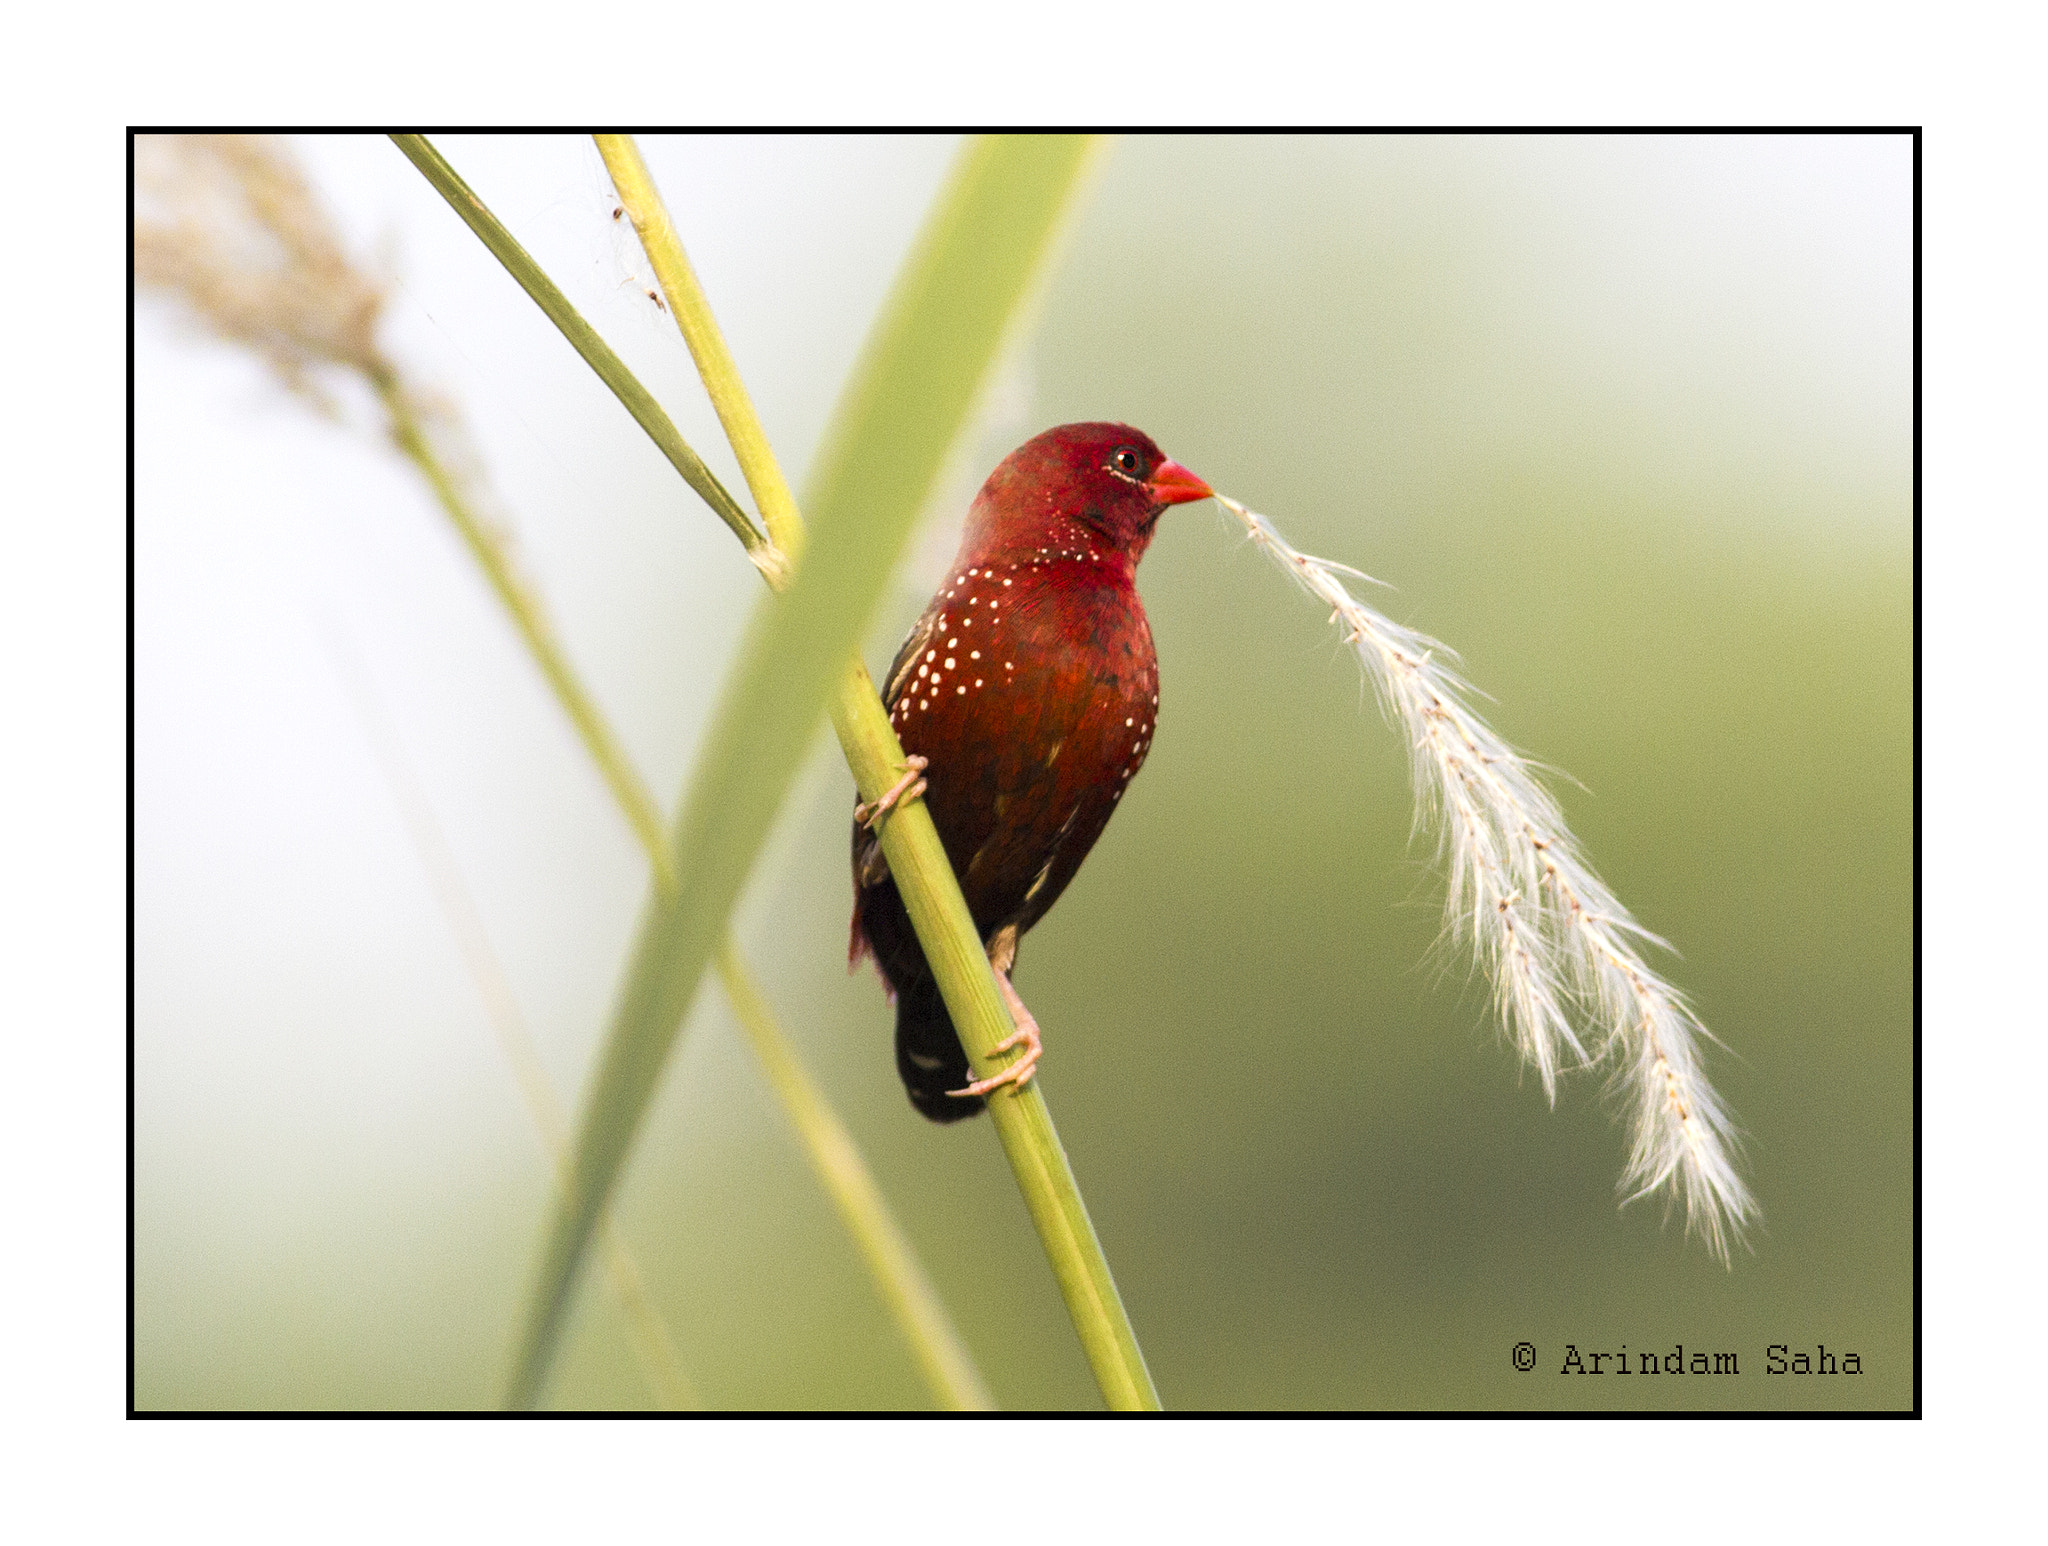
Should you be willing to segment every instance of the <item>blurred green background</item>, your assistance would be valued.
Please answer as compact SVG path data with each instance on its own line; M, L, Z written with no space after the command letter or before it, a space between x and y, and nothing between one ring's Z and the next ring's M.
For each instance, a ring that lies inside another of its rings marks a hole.
M1075 885L1023 949L1017 981L1048 1034L1045 1088L1166 1404L1196 1408L1904 1408L1913 1395L1911 146L1903 137L1126 139L1096 182L1026 347L867 653L881 667L951 551L946 524L1009 445L1072 418L1124 418L1303 546L1391 581L1374 604L1458 648L1501 733L1553 767L1570 822L1619 896L1682 953L1669 970L1723 1042L1708 1067L1741 1123L1766 1226L1726 1272L1650 1204L1614 1207L1626 1139L1593 1080L1567 1081L1552 1112L1490 1025L1485 990L1436 945L1442 886L1411 826L1404 757L1327 625L1210 505L1172 511L1140 575L1162 662L1162 717L1148 766ZM283 399L253 365L145 302L137 322L135 1399L139 1407L492 1405L499 1399L548 1187L540 1152L322 640L339 630L379 681L561 1088L573 1091L591 1057L644 883L629 836L436 513L392 457ZM393 341L468 414L530 571L658 791L673 799L755 588L733 545L386 143L322 139L301 148L359 251L395 232ZM713 988L686 1027L618 1211L693 1379L715 1407L918 1407L914 1368ZM822 741L743 907L743 939L793 1037L853 1128L1004 1406L1094 1407L1093 1387L988 1123L931 1128L901 1098L879 982L845 974L847 774ZM646 150L788 465L801 469L888 278L952 152L947 140L648 140ZM594 157L580 144L442 141L737 487L671 324L639 302ZM553 1396L559 1406L645 1406L651 1397L610 1297L588 1283ZM1564 1352L1671 1351L1738 1353L1739 1378L1561 1377ZM1766 1374L1774 1344L1860 1357L1857 1377Z

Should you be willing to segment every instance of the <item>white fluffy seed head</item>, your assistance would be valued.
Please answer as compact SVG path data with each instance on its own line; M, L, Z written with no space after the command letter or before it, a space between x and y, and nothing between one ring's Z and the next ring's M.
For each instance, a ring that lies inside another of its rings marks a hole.
M1418 830L1433 830L1447 876L1446 925L1452 939L1468 944L1491 982L1500 1020L1553 1099L1559 1070L1607 1063L1631 1118L1631 1152L1620 1184L1626 1200L1654 1193L1685 1205L1688 1226L1724 1264L1759 1213L1734 1163L1734 1125L1700 1069L1697 1041L1709 1035L1679 993L1648 966L1635 944L1662 944L1638 925L1582 857L1557 805L1528 762L1485 724L1465 702L1471 688L1451 668L1453 651L1363 605L1344 584L1344 576L1380 584L1357 570L1294 550L1267 518L1220 494L1217 502L1241 519L1253 540L1342 626L1389 720L1408 742Z

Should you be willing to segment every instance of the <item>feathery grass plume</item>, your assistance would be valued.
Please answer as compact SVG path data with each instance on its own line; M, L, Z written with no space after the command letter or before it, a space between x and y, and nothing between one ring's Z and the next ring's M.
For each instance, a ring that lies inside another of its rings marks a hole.
M250 135L146 135L135 138L136 213L133 243L136 284L181 298L192 320L224 340L250 348L270 365L284 385L324 414L336 415L338 406L319 378L323 367L358 377L376 394L389 416L390 437L415 461L429 455L454 491L471 507L487 502L481 463L451 402L412 383L377 340L388 291L351 259L319 199L284 145L273 137ZM502 524L478 517L485 536L508 565L514 540Z
M136 284L181 298L192 320L224 340L245 346L265 360L287 388L326 415L338 416L338 404L319 378L323 367L362 379L389 415L385 430L409 460L434 464L430 476L464 507L469 541L489 548L504 581L533 609L539 602L517 572L515 539L505 523L489 514L489 491L479 457L452 402L413 383L377 340L387 298L386 288L352 261L325 209L284 145L273 137L250 135L144 135L135 139L136 214L133 237Z
M144 135L134 141L137 212L133 236L137 284L179 292L208 328L261 354L293 390L330 409L310 370L317 364L339 365L372 376L390 370L375 341L385 290L356 270L311 188L278 143L264 136Z
M1680 993L1646 964L1634 943L1664 944L1640 926L1588 865L1533 766L1485 725L1464 700L1473 690L1450 666L1454 651L1369 609L1349 592L1343 577L1381 584L1354 568L1301 553L1265 517L1219 494L1261 548L1310 595L1328 606L1373 684L1387 718L1408 738L1417 828L1434 827L1448 876L1446 922L1453 939L1470 944L1492 983L1499 1016L1553 1101L1560 1065L1611 1063L1632 1117L1632 1146L1620 1186L1628 1201L1663 1189L1667 1202L1683 1200L1689 1227L1723 1263L1757 1216L1756 1204L1734 1165L1734 1126L1700 1066L1695 1037L1711 1037ZM1587 1033L1584 1041L1573 1029L1574 1014Z

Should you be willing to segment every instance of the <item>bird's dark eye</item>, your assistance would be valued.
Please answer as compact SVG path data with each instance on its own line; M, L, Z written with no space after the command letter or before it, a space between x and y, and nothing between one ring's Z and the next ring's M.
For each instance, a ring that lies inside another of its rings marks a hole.
M1135 447L1125 446L1117 449L1112 456L1112 468L1128 476L1136 476L1141 472L1143 461L1141 454Z

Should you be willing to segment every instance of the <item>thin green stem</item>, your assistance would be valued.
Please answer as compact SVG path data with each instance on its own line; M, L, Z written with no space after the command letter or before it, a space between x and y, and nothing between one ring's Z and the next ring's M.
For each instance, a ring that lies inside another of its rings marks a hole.
M743 509L686 442L661 406L582 316L526 250L423 135L394 133L390 138L465 221L618 398L685 480L736 534L752 560L773 583L787 576L785 555L758 530Z
M401 451L415 464L478 562L650 858L657 886L665 894L673 894L677 880L663 840L663 822L653 797L557 643L539 601L525 585L502 541L472 508L459 485L438 455L404 386L388 368L372 371L372 381L389 415L392 438Z
M714 966L741 1027L797 1129L808 1158L858 1244L884 1300L903 1331L930 1390L941 1406L954 1410L995 1410L995 1402L906 1236L896 1222L850 1134L798 1060L760 988L729 937L715 955Z
M989 1100L990 1112L1104 1399L1114 1409L1158 1409L1159 1399L1038 1083L1019 1091L1010 1086ZM629 136L601 135L597 143L661 283L774 541L794 558L804 547L804 521L650 175ZM884 824L881 845L975 1073L985 1077L1002 1066L993 1051L1014 1027L931 818L921 801L913 801ZM855 658L843 673L829 702L830 718L863 799L876 800L904 768L904 754L864 665ZM971 153L963 177L975 176L974 154L987 151L986 142Z

